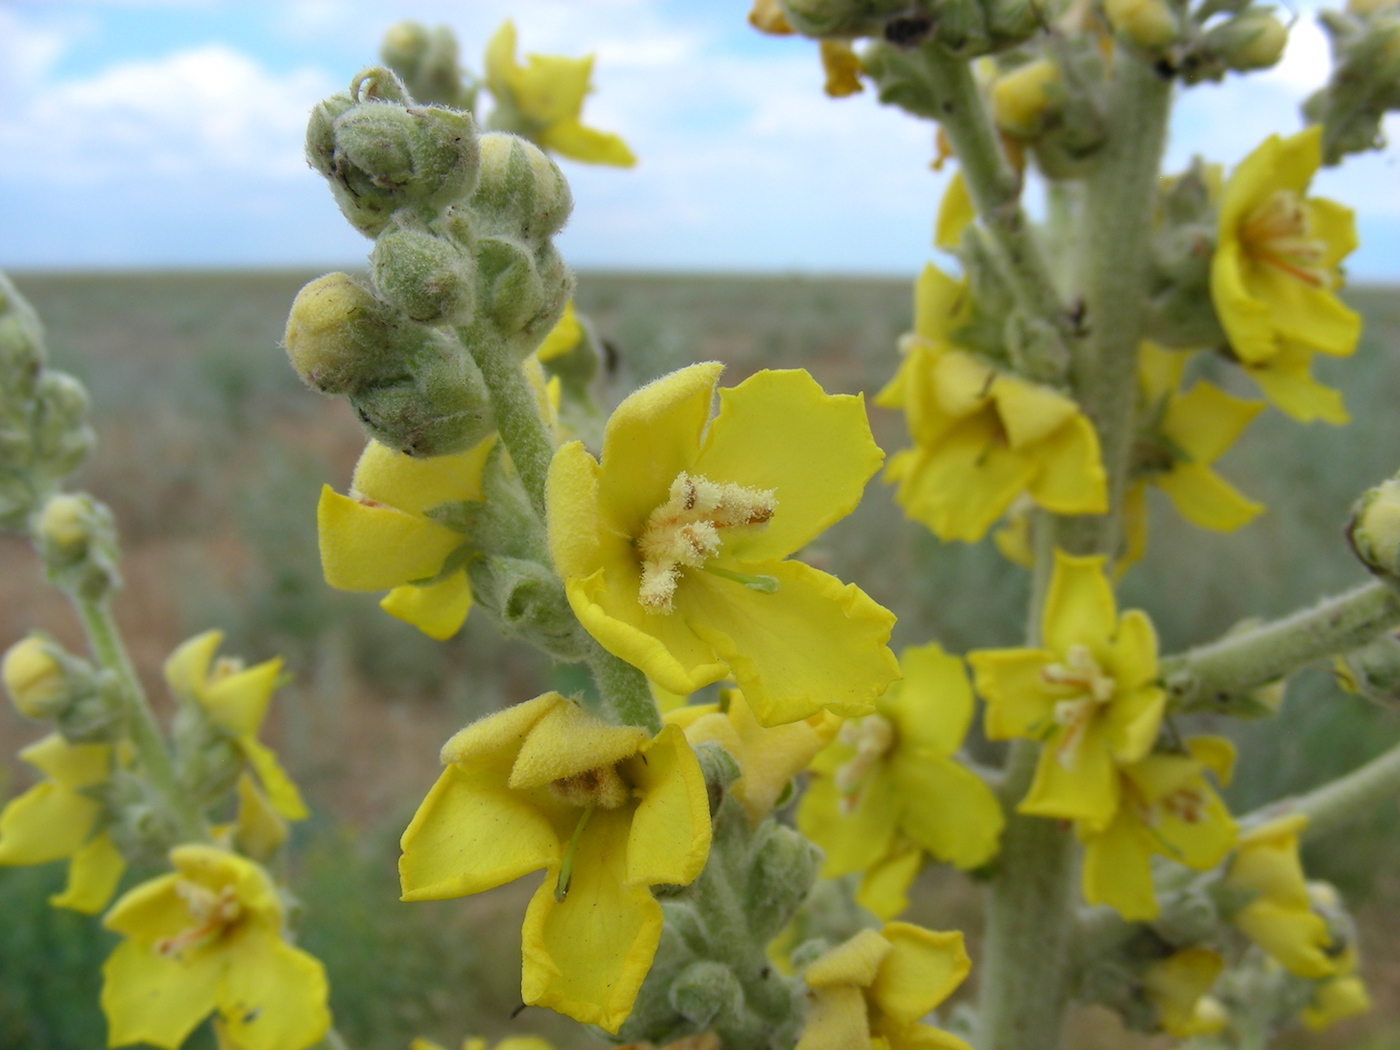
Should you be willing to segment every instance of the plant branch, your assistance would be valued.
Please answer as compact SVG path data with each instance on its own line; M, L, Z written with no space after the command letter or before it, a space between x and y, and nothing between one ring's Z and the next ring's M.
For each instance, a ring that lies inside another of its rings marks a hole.
M498 339L484 337L482 325L460 331L463 342L469 349L485 380L500 437L511 457L541 524L546 520L546 481L555 446L540 412L538 400L516 355Z
M1241 827L1255 826L1281 816L1300 813L1308 817L1308 824L1303 833L1304 838L1321 837L1359 818L1376 805L1400 794L1400 744L1355 770L1302 796L1281 800L1240 818Z

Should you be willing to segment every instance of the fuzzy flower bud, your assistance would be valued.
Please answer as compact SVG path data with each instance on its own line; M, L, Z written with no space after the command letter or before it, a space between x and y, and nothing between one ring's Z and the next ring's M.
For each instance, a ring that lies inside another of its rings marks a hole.
M333 394L351 391L379 377L402 369L395 355L388 353L389 332L392 322L390 311L363 285L345 273L332 273L312 281L296 295L288 320L283 343L295 370L305 383L322 393Z
M1287 43L1288 30L1276 17L1266 11L1255 9L1249 9L1208 32L1205 39L1206 48L1217 55L1230 68L1240 72L1270 68L1278 62Z
M36 457L49 477L60 478L71 473L79 467L95 445L95 436L87 422L89 400L85 387L74 377L62 372L44 370L34 388L40 423L34 436Z
M0 273L0 392L9 400L24 401L32 397L34 385L44 361L42 325L32 307L17 291L5 275Z
M381 58L401 78L414 99L421 103L438 104L471 111L475 98L475 86L464 85L459 63L458 43L451 30L443 25L430 30L418 22L404 21L396 24L386 31L381 47Z
M88 521L88 502L81 496L63 494L51 498L44 507L38 523L38 534L43 543L57 551L80 557L87 546L89 536Z
M1392 478L1371 489L1361 497L1353 507L1352 518L1347 531L1353 550L1372 572L1383 576L1400 577L1400 478Z
M569 217L573 203L570 189L559 167L540 149L528 141L505 133L495 132L479 136L480 170L469 207L478 220L480 233L513 236L538 244L561 229Z
M51 644L39 635L30 635L14 645L6 652L0 667L0 676L14 706L23 716L33 719L52 718L64 705L68 694L66 678L62 667L51 652Z
M371 270L375 287L385 300L413 320L433 324L459 324L469 321L474 303L475 267L472 258L449 241L423 230L401 228L387 230L378 237L371 259Z
M994 120L998 127L1010 134L1022 137L1031 137L1038 133L1058 109L1058 100L1061 93L1061 76L1058 66L1050 59L1039 59L1016 68L998 79L992 89L991 101Z
M86 600L98 600L120 584L120 578L116 564L116 534L114 521L109 508L84 494L61 493L48 498L34 525L34 534L50 580L65 590Z
M803 35L819 37L873 35L880 33L883 23L906 12L910 6L906 0L782 0L781 6L791 27Z
M1340 683L1349 691L1353 691L1373 702L1392 709L1400 709L1400 639L1393 634L1384 636L1363 647L1338 658L1336 668Z
M1177 18L1169 4L1161 0L1104 0L1104 12L1113 29L1144 49L1157 50L1171 43L1178 37L1180 30Z

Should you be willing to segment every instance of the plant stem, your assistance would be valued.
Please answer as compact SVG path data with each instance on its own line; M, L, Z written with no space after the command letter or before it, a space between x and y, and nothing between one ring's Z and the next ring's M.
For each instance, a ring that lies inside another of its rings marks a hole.
M485 380L499 434L523 483L532 505L542 524L546 519L546 482L554 451L554 445L540 411L537 397L528 380L519 360L500 340L483 335L483 325L460 331L463 342L469 349Z
M1274 622L1224 637L1161 662L1160 673L1175 711L1184 712L1217 707L1249 689L1264 685L1313 662L1355 649L1400 625L1400 595L1389 583L1374 581Z
M654 736L662 729L662 722L645 675L640 670L605 650L596 640L589 636L586 643L588 648L587 661L602 698L605 714L610 720L621 724L639 726Z
M1074 337L1074 325L1059 295L1044 253L1020 204L1021 176L1010 166L1001 149L994 127L968 61L953 55L935 43L923 47L924 69L932 93L938 100L937 118L956 156L977 212L990 236L1017 304L1029 317L1043 320L1066 341Z
M203 841L208 839L208 832L199 810L191 804L189 795L179 783L172 760L150 705L125 648L107 600L90 600L70 595L79 613L94 655L101 666L116 676L119 683L128 734L148 780L158 793L173 820L182 841Z
M1274 803L1239 819L1242 827L1254 826L1283 815L1299 813L1306 815L1310 821L1302 834L1306 838L1320 837L1362 816L1368 810L1387 799L1400 795L1400 744L1355 770L1302 796Z

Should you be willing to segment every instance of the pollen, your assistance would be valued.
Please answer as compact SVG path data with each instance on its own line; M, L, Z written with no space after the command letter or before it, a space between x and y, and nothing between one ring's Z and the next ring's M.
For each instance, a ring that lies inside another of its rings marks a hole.
M683 568L701 568L719 552L725 533L731 529L761 526L770 520L777 506L773 490L762 490L731 483L719 483L682 471L671 484L667 501L651 512L636 545L643 567L637 600L649 612L661 614L673 612L673 597Z
M558 779L549 784L549 790L555 797L566 804L580 808L598 807L611 810L619 808L631 798L631 789L613 764L594 768L572 776Z
M1240 240L1249 256L1259 262L1281 271L1312 287L1330 289L1334 282L1325 262L1327 244L1313 235L1307 207L1295 192L1284 188L1273 193L1264 204L1251 213L1240 228Z

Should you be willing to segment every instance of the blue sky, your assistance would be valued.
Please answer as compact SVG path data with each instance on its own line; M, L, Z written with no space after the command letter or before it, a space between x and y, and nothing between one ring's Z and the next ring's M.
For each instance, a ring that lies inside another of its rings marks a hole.
M524 51L598 55L588 123L623 134L642 161L631 171L565 164L578 205L560 246L575 267L912 274L930 254L930 223L946 177L929 171L932 127L877 105L870 93L838 102L824 98L814 45L799 39L762 38L744 23L748 0L342 0L70 0L0 0L0 267L345 266L362 262L369 245L346 225L300 154L306 110L374 58L383 29L401 17L448 24L460 34L465 62L473 67L491 30L506 16L516 19ZM1190 90L1178 110L1168 161L1179 167L1194 153L1232 164L1269 132L1298 129L1297 103L1327 76L1326 42L1305 12L1281 66L1264 74ZM1313 189L1357 208L1363 244L1348 267L1355 280L1400 280L1400 151L1393 147L1320 175Z

